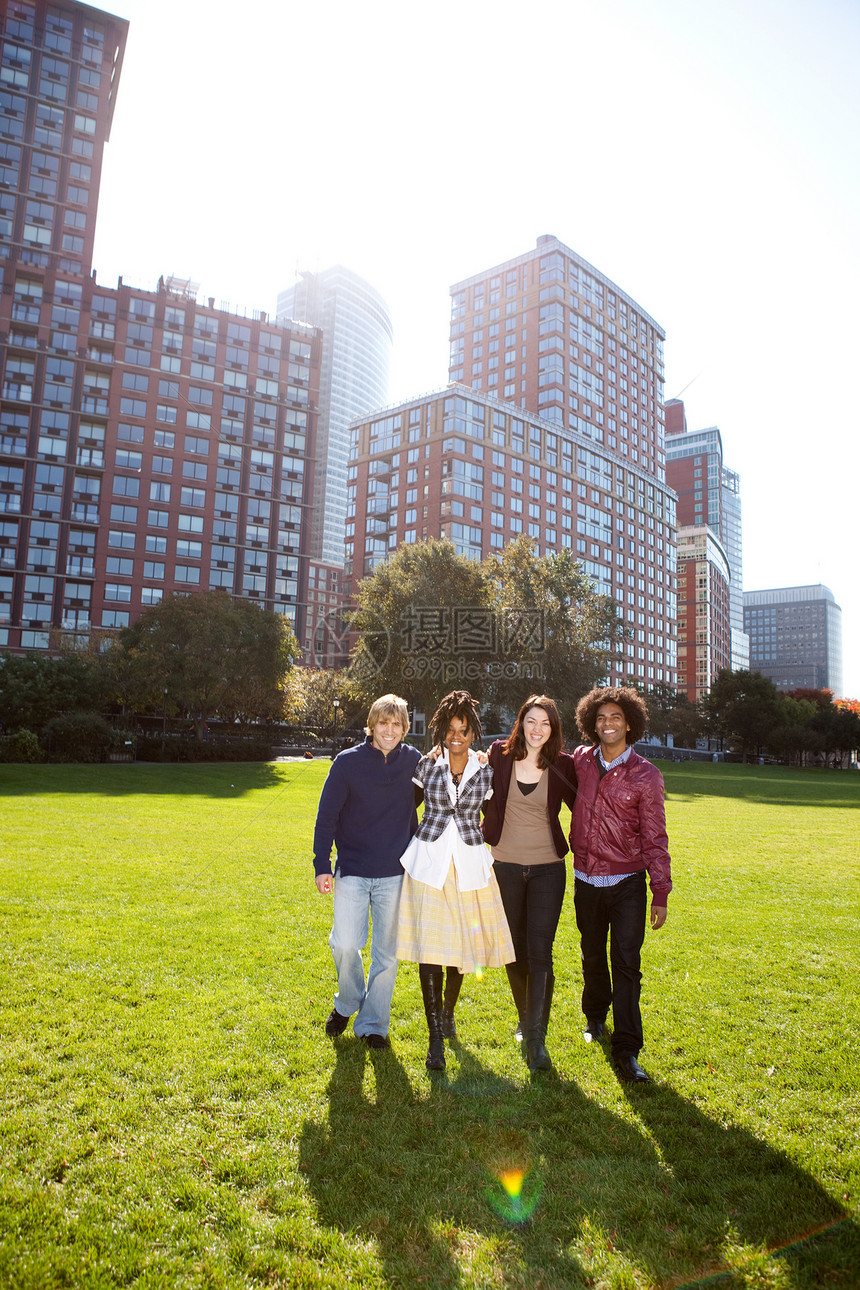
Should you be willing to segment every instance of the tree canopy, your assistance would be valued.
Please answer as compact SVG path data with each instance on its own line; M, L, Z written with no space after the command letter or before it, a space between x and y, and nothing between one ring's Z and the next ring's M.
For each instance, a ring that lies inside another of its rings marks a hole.
M501 706L515 709L536 691L548 693L558 702L565 730L571 735L575 728L575 712L577 701L607 673L611 657L625 633L614 600L595 591L592 581L567 549L540 558L531 539L521 536L507 546L501 555L489 558L484 566L489 586L489 602L494 609L501 650L499 665L489 671L489 694Z
M0 659L0 725L7 734L23 729L39 732L49 720L58 714L90 710L101 711L112 704L115 698L114 687L106 670L95 656L74 654L59 658L36 654L20 655L4 654Z
M555 696L571 731L576 701L607 672L610 655L624 633L614 602L594 590L593 584L568 551L539 558L529 538L518 538L500 555L480 563L458 555L452 543L444 539L403 546L359 584L352 628L360 633L352 654L351 673L367 702L386 690L399 693L418 709L430 714L444 693L454 688L467 688L475 697L513 711L535 690Z
M189 596L173 595L143 612L135 622L121 632L111 650L111 664L129 707L138 711L166 712L186 716L193 721L199 737L208 719L247 722L263 719L280 720L283 714L286 677L298 652L298 645L283 618L245 599L233 599L220 591L203 591Z
M482 565L458 555L451 541L436 539L403 546L359 583L356 596L358 607L351 617L351 627L360 634L351 656L350 675L368 705L381 693L397 692L419 710L432 713L442 695L454 688L467 688L477 698L483 697L488 649L488 589Z

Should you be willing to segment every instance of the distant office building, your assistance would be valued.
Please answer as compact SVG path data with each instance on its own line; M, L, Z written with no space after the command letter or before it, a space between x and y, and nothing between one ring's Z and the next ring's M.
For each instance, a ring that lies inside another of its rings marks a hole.
M353 447L349 473L346 579L350 590L401 544L448 537L462 556L485 559L522 533L532 537L541 556L568 548L582 563L599 591L616 599L631 635L609 675L613 683L635 678L649 684L675 681L675 494L640 466L597 444L594 439L464 386L450 388L384 409L353 423Z
M666 443L666 480L678 495L678 527L706 526L718 539L728 559L731 578L730 589L731 659L726 665L737 671L749 668L749 641L744 629L743 600L742 521L739 475L724 465L721 435L717 427L694 431L688 431L683 401L674 399L667 402L665 409Z
M682 526L677 533L678 631L677 685L694 704L707 693L720 670L731 666L731 635L729 611L731 578L727 554L713 532L705 526Z
M842 643L841 610L829 588L820 584L749 592L744 593L744 618L751 645L750 669L770 678L781 691L799 688L831 689L836 697L842 697Z
M310 520L310 553L313 559L342 570L344 559L344 529L346 513L346 481L349 451L349 422L388 401L393 330L387 307L381 295L363 279L340 265L318 273L303 273L295 285L278 294L277 317L279 321L299 320L322 329L322 368L313 483L315 504Z
M449 393L466 411L442 410L452 422L471 427L489 409L504 422L505 442L494 443L492 421L487 422L485 479L479 507L474 494L460 492L468 527L482 533L472 548L486 553L524 527L545 552L568 546L585 562L601 589L611 588L632 635L628 656L617 675L675 683L675 502L671 489L666 488L663 421L663 330L628 294L554 236L543 235L532 250L451 286L449 380L472 388L471 405L463 389ZM421 499L418 537L438 527L440 516ZM548 495L556 499L541 508L540 499ZM524 434L522 459L517 445Z
M0 201L7 216L0 235L0 393L0 649L48 649L55 630L85 634L92 628L119 629L170 592L215 587L283 614L301 640L306 638L309 535L304 519L313 503L307 462L314 459L314 415L319 398L321 337L315 326L280 326L259 313L246 317L197 302L197 288L188 282L160 281L156 291L98 285L90 267L102 153L117 88L127 23L83 4L0 1L4 35L0 64Z

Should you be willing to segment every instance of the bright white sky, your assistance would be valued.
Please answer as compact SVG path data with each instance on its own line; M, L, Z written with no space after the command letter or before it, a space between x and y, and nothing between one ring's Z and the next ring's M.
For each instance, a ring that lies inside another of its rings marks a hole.
M856 385L860 362L860 8L855 0L538 0L438 0L433 6L392 0L273 3L267 0L115 0L114 10L132 21L111 140L106 150L95 258L100 282L154 288L160 273L190 277L220 304L269 310L298 268L321 269L339 261L368 279L389 302L396 332L392 400L413 396L447 383L449 284L532 248L539 233L554 233L628 292L666 331L666 398L683 395L690 428L721 427L726 464L742 475L745 589L824 582L843 609L844 693L860 697L860 580L857 569L860 462Z

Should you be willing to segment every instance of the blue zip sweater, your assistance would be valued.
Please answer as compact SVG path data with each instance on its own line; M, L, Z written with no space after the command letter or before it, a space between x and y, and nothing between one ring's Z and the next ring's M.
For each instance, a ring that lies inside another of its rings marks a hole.
M411 780L421 756L416 749L402 742L386 757L366 736L364 743L340 752L332 764L321 794L314 835L314 868L317 875L331 873L330 859L332 844L336 846L338 871L342 874L372 878L396 876L402 872L400 859L417 827L414 785Z

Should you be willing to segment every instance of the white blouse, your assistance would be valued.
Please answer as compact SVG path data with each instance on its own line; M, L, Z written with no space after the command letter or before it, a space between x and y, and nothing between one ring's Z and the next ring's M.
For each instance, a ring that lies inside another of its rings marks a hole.
M474 845L464 842L452 816L440 837L430 842L413 837L401 860L404 869L415 880L439 890L443 888L453 860L459 889L464 892L485 888L489 883L493 862L492 852L485 843ZM476 755L469 749L467 764L462 775L460 788L479 770L479 764ZM449 773L447 787L452 805L456 805L457 791ZM440 758L447 764L449 755L444 749ZM483 800L493 795L491 787ZM421 781L416 778L414 782L423 788Z

